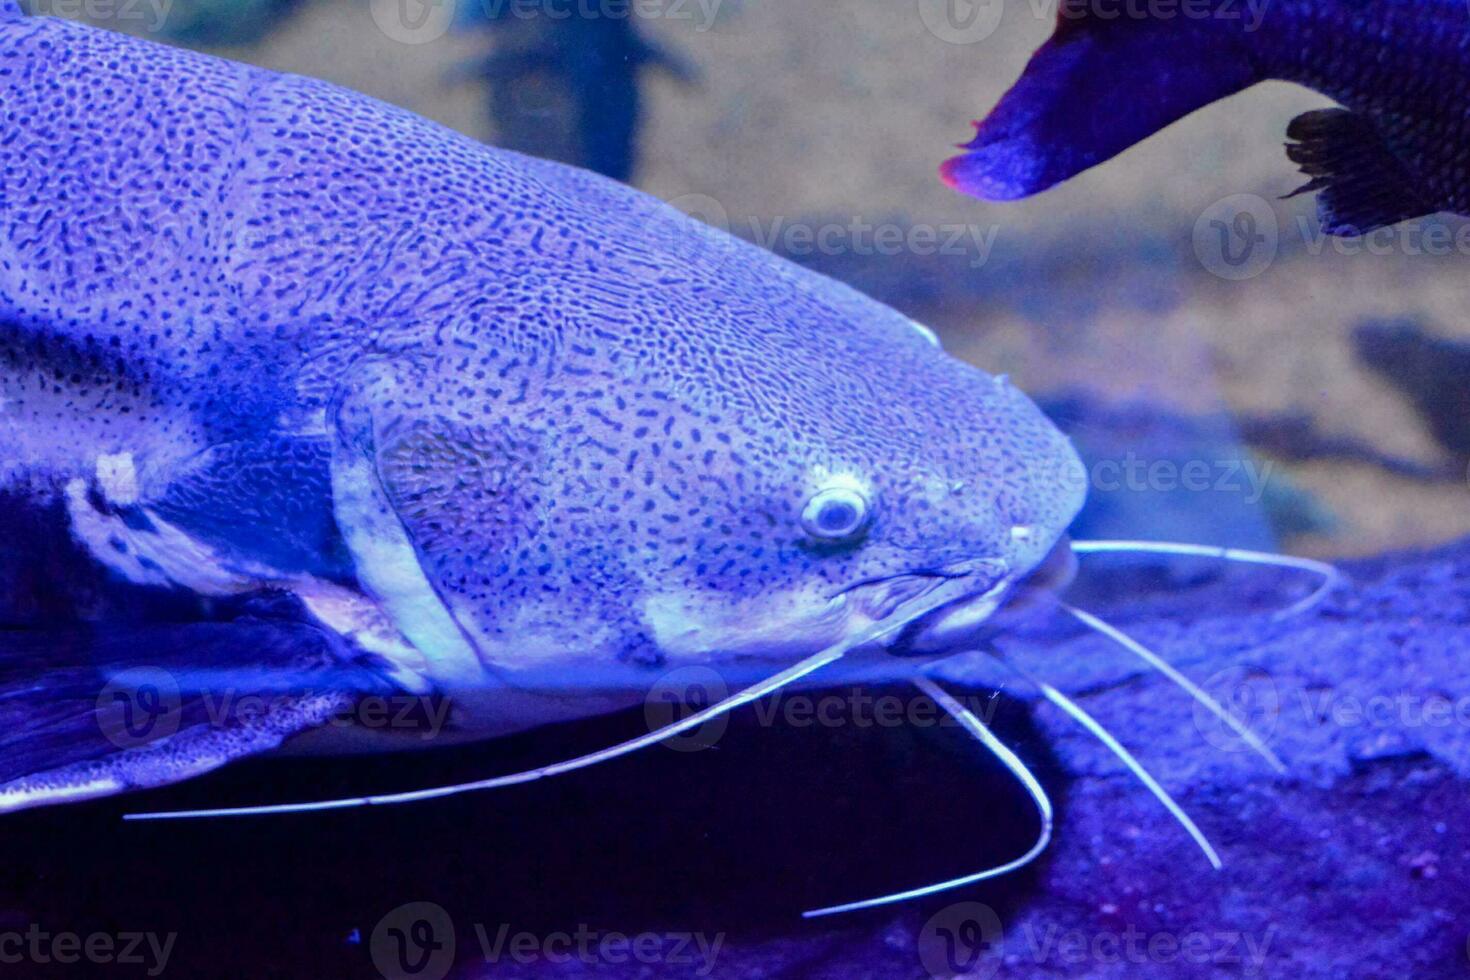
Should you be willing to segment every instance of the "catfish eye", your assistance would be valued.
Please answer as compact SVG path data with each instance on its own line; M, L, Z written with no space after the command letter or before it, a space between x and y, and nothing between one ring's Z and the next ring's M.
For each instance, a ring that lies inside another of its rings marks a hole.
M854 538L864 530L868 522L870 506L866 496L854 489L843 486L821 490L807 502L802 515L802 525L807 534L814 538L826 541L839 541Z

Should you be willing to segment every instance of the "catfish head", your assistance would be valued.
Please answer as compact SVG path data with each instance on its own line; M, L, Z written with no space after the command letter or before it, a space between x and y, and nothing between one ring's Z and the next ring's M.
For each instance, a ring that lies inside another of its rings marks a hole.
M473 350L373 365L351 382L337 414L334 495L339 524L356 554L362 581L434 664L461 663L460 682L484 674L512 687L543 692L640 691L671 666L709 664L728 677L766 675L818 650L848 645L865 671L910 670L894 654L936 656L967 649L1011 592L1048 560L1084 499L1084 471L1071 445L1016 387L943 353L931 333L884 305L752 247L661 210L651 220L635 191L618 189L627 223L614 225L621 247L594 282L567 275L547 316L569 326L567 341L550 350L481 337Z

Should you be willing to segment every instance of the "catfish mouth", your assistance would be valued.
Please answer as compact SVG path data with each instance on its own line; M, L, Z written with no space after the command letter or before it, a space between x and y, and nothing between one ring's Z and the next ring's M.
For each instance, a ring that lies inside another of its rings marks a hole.
M900 657L943 656L975 648L999 628L994 617L1004 607L1007 612L1028 608L1040 595L1056 593L1068 583L1076 567L1067 537L1059 540L1043 561L1018 581L1007 563L999 559L979 559L938 569L913 572L861 583L844 592L855 597L858 610L881 624L891 620L892 625L873 639L891 655Z
M980 622L997 607L1013 581L1007 563L998 559L977 559L935 569L918 570L884 578L863 581L847 588L839 595L852 603L853 611L871 624L860 646L878 645L892 655L905 656L927 653L932 645L930 634L936 627L964 613Z

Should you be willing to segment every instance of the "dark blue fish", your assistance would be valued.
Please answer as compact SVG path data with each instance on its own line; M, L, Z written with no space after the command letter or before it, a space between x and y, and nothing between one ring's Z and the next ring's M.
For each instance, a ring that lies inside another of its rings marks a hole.
M1341 106L1300 114L1288 127L1287 155L1311 180L1296 193L1317 192L1323 227L1331 234L1352 235L1436 212L1470 213L1470 176L1464 163L1470 144L1470 6L1460 0L1217 0L1189 13L1186 5L1148 14L1129 0L1063 0L1056 33L1035 55L1019 81L977 128L976 138L942 168L946 181L960 191L991 200L1014 200L1038 193L1101 163L1201 107L1268 79L1294 81L1331 97Z
M500 30L505 49L468 66L464 73L487 80L492 86L492 112L503 146L576 164L618 180L630 180L637 164L637 139L642 119L642 79L649 69L662 69L685 83L695 79L695 70L677 55L642 36L632 16L540 16L508 22L504 13L488 4L478 11ZM550 133L545 114L527 110L518 88L539 79L549 82L570 109L562 140Z

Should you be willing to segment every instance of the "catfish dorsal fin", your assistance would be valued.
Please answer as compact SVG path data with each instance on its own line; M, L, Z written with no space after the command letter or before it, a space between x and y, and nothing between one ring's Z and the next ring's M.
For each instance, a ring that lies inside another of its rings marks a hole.
M1347 109L1333 108L1309 111L1296 117L1287 128L1286 154L1311 180L1289 196L1319 190L1318 209L1323 231L1334 236L1355 236L1440 210L1431 202L1422 197L1409 170L1371 120Z
M17 0L0 0L0 20L16 18L24 16L24 11Z

